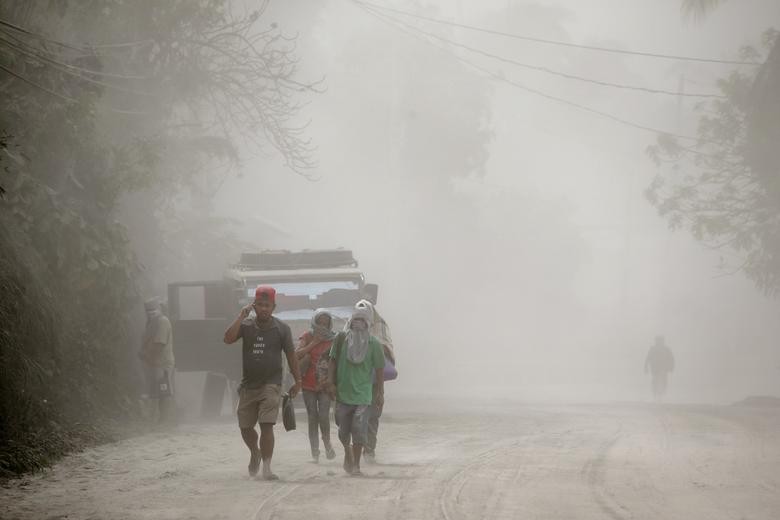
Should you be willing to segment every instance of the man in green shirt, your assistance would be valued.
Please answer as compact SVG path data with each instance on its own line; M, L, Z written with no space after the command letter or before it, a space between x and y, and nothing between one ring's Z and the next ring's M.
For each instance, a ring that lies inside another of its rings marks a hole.
M347 473L361 476L360 459L367 440L369 413L372 402L383 403L384 397L384 384L383 371L385 360L380 342L369 333L373 317L367 309L359 308L353 311L346 334L339 336L335 341L330 353L328 388L331 398L337 401L335 412L339 438L345 449L344 468Z

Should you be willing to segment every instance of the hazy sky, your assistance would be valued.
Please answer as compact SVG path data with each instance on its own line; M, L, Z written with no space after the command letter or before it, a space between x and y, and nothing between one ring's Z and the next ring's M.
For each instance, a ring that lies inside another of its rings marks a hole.
M347 0L321 2L290 0L272 3L266 17L299 37L302 77L325 77L326 93L310 97L302 117L310 120L309 133L318 147L318 180L314 183L281 168L273 154L248 161L242 179L228 181L216 197L218 213L243 219L247 238L266 248L348 247L354 250L369 280L380 284L380 309L393 327L401 376L389 391L506 395L523 399L646 399L650 385L641 372L645 353L655 334L665 334L679 361L669 390L674 400L730 402L750 394L780 392L780 305L763 297L741 276L718 276L719 253L707 250L683 232L671 233L642 194L657 171L644 152L656 136L533 95L457 64L451 52L509 80L645 125L686 134L695 132L694 102L667 96L621 91L566 80L453 49L441 51L375 19ZM652 52L734 59L741 45L756 43L764 29L780 26L780 4L775 1L729 1L699 24L682 20L678 0L415 2L376 0L382 4L473 25L542 38ZM422 29L496 55L581 76L676 91L683 74L686 91L713 92L713 80L731 69L717 65L692 64L545 46L408 20ZM470 175L458 155L472 133L485 158Z

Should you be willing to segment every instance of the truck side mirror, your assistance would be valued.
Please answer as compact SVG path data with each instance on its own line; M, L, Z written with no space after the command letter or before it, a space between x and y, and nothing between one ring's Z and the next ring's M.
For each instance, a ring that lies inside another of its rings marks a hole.
M365 297L374 305L377 303L378 295L378 284L366 284L364 288Z

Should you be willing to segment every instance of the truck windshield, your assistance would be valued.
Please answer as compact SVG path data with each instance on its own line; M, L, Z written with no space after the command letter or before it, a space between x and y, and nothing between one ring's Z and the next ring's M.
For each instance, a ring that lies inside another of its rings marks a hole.
M321 308L352 307L360 298L360 288L358 282L349 280L339 280L335 281L316 281L274 282L251 284L247 289L247 303L254 297L255 290L258 285L269 285L277 291L276 304L276 313L300 310L310 310Z

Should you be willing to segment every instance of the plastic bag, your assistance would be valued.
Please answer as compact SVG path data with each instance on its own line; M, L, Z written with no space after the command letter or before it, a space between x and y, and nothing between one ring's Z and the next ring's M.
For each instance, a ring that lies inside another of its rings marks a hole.
M168 370L163 370L157 381L157 397L170 397L173 395L173 391L170 374Z
M283 424L286 431L291 431L296 429L296 421L295 412L293 404L293 400L288 394L284 394L282 404L282 414Z
M388 359L386 359L385 365L383 369L383 373L384 381L392 381L398 377L398 373L393 363Z

